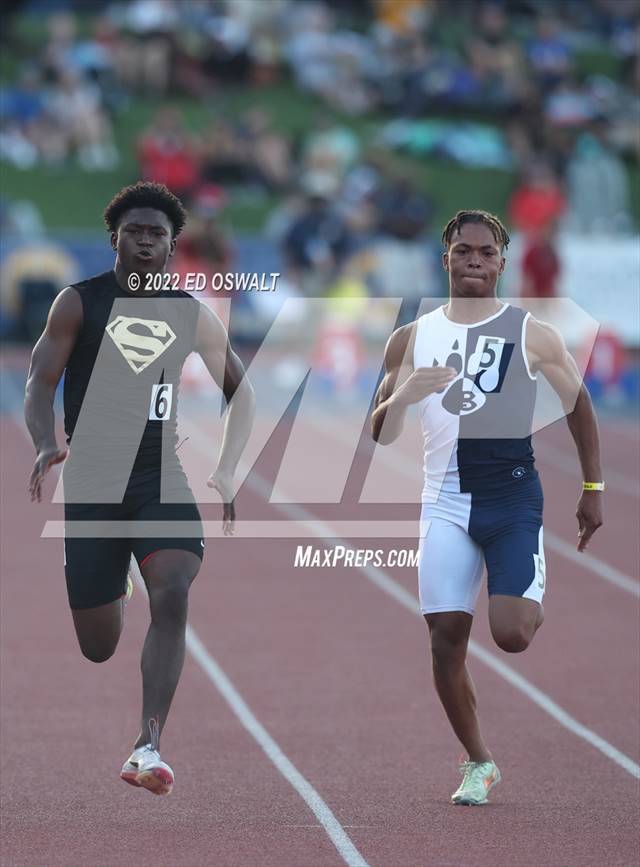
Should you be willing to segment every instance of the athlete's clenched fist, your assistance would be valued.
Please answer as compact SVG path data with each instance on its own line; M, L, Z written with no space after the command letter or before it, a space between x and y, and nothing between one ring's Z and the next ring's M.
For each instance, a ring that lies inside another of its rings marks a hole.
M456 376L457 372L454 368L437 366L433 367L421 367L416 369L398 389L394 396L394 400L401 405L407 405L416 403L431 394L437 392L442 392L446 387Z

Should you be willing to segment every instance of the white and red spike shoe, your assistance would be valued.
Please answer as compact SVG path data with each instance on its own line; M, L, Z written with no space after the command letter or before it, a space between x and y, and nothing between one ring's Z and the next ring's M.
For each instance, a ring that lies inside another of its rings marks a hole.
M171 793L174 783L174 774L170 766L162 761L159 753L150 743L136 749L124 764L120 774L121 779L136 787L143 787L158 795L166 795Z
M501 774L496 764L492 761L483 762L463 761L459 769L463 775L463 781L451 798L452 804L465 805L477 805L486 804L489 791L501 780Z

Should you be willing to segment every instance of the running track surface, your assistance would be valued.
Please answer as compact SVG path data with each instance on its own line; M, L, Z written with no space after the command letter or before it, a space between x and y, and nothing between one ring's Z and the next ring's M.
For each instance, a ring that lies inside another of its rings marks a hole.
M334 545L335 539L210 539L204 566L192 592L190 622L206 651L215 659L256 718L321 799L342 844L341 855L318 818L239 721L199 663L189 654L163 740L163 754L177 772L174 794L164 799L124 785L117 776L137 731L139 700L139 654L148 620L145 597L138 587L127 609L125 630L115 657L99 667L83 659L77 649L64 588L61 540L39 538L46 520L61 520L60 504L31 505L25 491L33 455L18 419L2 417L2 865L37 867L197 866L201 865L299 867L356 863L393 867L551 865L629 865L637 861L638 784L632 765L638 762L638 596L547 546L548 588L545 625L525 655L506 655L491 644L483 592L471 637L629 761L632 772L565 727L476 656L470 659L484 732L504 775L487 807L455 809L447 802L459 779L456 766L459 750L431 684L426 628L419 618L354 568L293 569L297 544ZM536 452L545 488L545 525L560 540L575 548L575 503L579 477L568 433L561 423L537 436ZM626 489L607 493L606 524L589 548L593 557L635 581L638 569L638 496ZM602 425L605 468L637 484L639 456L630 427L619 421ZM262 497L247 484L238 498L239 516L264 517ZM190 478L210 472L196 441L180 453ZM310 455L328 455L345 446L339 440L311 430ZM282 446L274 435L256 470L269 479ZM384 569L400 588L415 596L415 569ZM414 547L412 540L353 539L354 547ZM328 508L305 506L306 511L331 524ZM204 505L203 517L219 520L220 506ZM55 480L49 479L46 490L50 500ZM545 463L545 444L554 460Z

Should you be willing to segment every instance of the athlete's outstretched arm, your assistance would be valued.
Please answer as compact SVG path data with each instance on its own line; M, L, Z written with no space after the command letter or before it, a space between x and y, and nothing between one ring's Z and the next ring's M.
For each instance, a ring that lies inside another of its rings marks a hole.
M584 481L591 482L602 481L598 424L590 396L583 382L574 360L568 351L561 335L554 326L531 319L527 327L526 348L532 370L540 370L561 399L566 414L568 426L576 446ZM579 527L578 551L584 551L594 532L603 524L602 491L583 491L576 511Z
M413 351L416 323L412 322L396 330L390 337L385 349L384 360L385 374L375 395L371 422L373 439L384 446L396 440L402 431L407 408L411 404L418 402L431 393L444 389L457 373L453 368L439 367L413 369Z
M231 535L234 529L235 515L233 484L233 475L249 437L255 412L255 394L240 359L232 349L224 326L214 312L204 304L200 304L196 336L196 350L202 358L212 377L223 391L227 404L222 444L217 467L207 484L220 492L223 502L223 530L225 535Z
M68 450L59 448L56 441L53 402L57 386L73 349L82 324L83 312L80 296L75 289L67 287L54 299L44 331L33 349L26 387L24 407L25 419L36 450L36 459L29 483L31 500L41 501L43 480L50 467L64 460Z

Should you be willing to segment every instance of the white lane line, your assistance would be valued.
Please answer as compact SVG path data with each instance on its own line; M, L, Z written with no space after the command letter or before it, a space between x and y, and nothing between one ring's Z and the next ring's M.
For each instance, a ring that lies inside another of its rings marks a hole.
M603 579L636 597L640 598L640 583L591 554L578 552L574 546L544 527L544 544L567 559L593 572Z
M567 712L549 696L524 677L503 662L494 654L471 639L468 646L471 654L483 662L573 734L591 745L634 777L640 780L640 765L592 730L585 726ZM417 599L382 569L370 565L358 568L371 582L413 614L420 615ZM315 518L311 512L296 503L279 502L269 504L296 521L307 525L311 534L322 539L334 538L350 550L356 550L342 537L338 537L331 526ZM272 491L272 485L258 473L253 468L245 483L267 502ZM208 461L211 454L211 441L193 429L190 433L193 444L199 453ZM282 490L278 488L278 500L287 499ZM416 522L416 536L419 529Z
M186 638L187 649L225 700L239 721L259 745L267 757L307 805L324 829L345 863L351 867L369 867L367 863L322 797L298 770L258 720L224 671L207 650L191 625L187 623ZM132 570L138 586L146 593L146 587L136 563L132 558ZM27 431L16 416L12 414L12 419L25 438L30 444L30 439ZM205 453L206 458L211 456Z
M635 778L640 780L640 765L631 758L619 750L605 739L574 718L546 694L508 666L501 660L481 646L474 643L474 652L476 656L551 716L564 727L580 738L589 743Z
M322 797L294 765L256 717L223 670L210 654L192 627L188 625L186 637L187 647L194 658L225 700L239 721L259 745L267 757L315 815L345 863L351 867L367 867L367 863Z
M592 572L604 580L640 599L640 583L616 568L611 566L588 552L579 553L574 546L564 540L545 526L544 531L545 546L553 551ZM391 449L383 452L383 460L389 467L399 471L412 480L420 480L422 476L422 470L421 466L416 467L396 450ZM352 445L354 441L351 435L345 430L336 426L329 426L314 420L314 426L325 434ZM387 448L380 445L378 448Z

